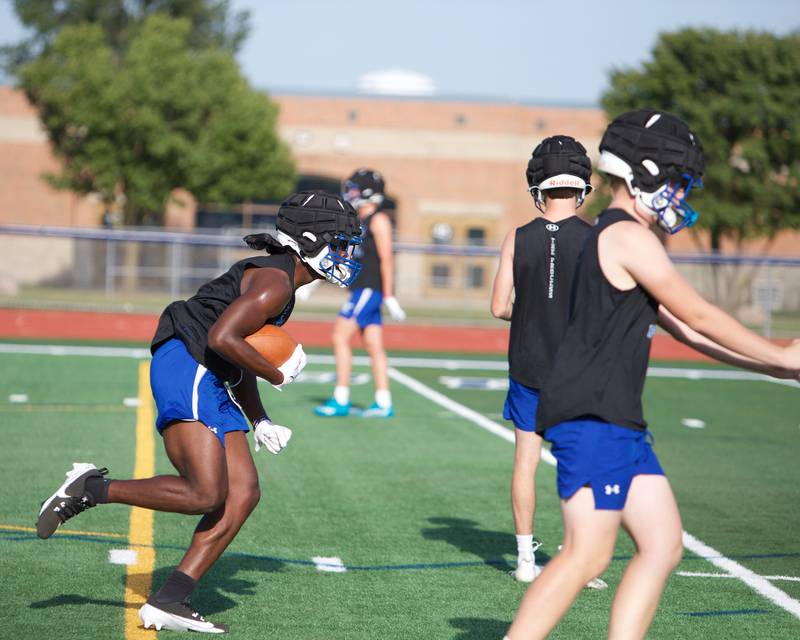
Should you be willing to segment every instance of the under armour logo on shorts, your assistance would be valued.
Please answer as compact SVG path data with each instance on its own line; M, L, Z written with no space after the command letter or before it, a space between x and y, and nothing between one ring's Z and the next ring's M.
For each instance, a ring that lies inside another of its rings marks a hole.
M606 495L617 494L621 493L620 492L620 488L619 484L615 484L613 485L607 484L604 489Z

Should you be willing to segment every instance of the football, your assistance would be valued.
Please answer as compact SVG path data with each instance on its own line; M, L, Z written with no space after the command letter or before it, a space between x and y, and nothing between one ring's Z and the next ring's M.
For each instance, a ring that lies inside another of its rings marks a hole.
M295 341L285 330L273 325L265 325L260 329L244 339L251 346L266 360L275 367L279 367L287 361L294 351L297 345Z

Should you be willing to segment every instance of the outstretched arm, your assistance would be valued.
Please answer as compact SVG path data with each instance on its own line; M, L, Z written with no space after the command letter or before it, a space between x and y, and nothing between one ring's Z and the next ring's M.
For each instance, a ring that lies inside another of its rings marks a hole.
M695 331L668 311L664 306L659 305L658 321L659 325L677 340L691 347L700 352L721 362L735 366L752 370L779 378L792 378L796 377L791 370L766 365L756 360L749 358L724 347Z
M512 230L506 236L502 245L499 265L493 286L491 300L491 312L494 317L505 320L511 320L513 307L512 294L514 287L513 272L514 247L516 230Z
M633 282L641 285L675 317L695 332L733 353L745 358L736 365L753 368L751 361L763 366L796 371L800 368L800 345L784 348L774 344L746 328L732 317L700 296L680 273L675 268L658 239L651 231L634 222L622 222L602 232L600 237L601 265L607 278L614 284L614 278L619 276L618 270L622 269Z

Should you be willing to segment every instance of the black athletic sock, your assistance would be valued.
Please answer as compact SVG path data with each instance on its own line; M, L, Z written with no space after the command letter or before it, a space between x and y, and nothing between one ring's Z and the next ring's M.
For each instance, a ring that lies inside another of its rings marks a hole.
M186 574L176 569L172 573L166 582L157 593L150 596L150 600L157 604L163 604L179 602L183 602L187 600L194 590L197 584L195 580Z
M84 485L85 492L90 493L94 499L96 504L101 504L108 503L108 488L111 481L103 476L92 476L87 478Z

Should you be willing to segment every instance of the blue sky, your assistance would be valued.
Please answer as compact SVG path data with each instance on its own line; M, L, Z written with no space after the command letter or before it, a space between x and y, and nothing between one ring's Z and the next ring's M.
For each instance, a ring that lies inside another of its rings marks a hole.
M439 96L552 104L596 104L606 85L611 68L637 66L647 59L659 33L688 26L767 31L783 35L800 28L800 2L796 0L764 0L759 2L736 0L676 0L661 4L639 0L552 1L522 0L342 0L334 3L329 0L232 0L233 7L252 10L252 34L237 57L252 85L275 92L357 93L357 78L367 72L398 67L431 76ZM0 0L0 43L14 42L22 33L8 0Z

